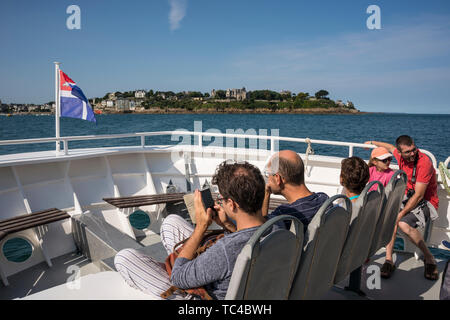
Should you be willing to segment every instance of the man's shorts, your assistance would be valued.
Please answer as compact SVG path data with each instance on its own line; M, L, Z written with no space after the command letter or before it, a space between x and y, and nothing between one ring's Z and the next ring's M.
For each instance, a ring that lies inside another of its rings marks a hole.
M401 221L406 223L413 228L417 228L419 226L424 229L426 225L430 219L430 210L432 209L429 207L433 205L427 201L425 200L415 208L406 214L402 217ZM404 209L404 204L402 204L400 210Z

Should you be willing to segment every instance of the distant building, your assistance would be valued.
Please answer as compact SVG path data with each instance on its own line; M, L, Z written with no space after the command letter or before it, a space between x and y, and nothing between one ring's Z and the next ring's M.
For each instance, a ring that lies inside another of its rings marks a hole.
M342 100L336 100L335 102L338 107L345 107L345 105Z
M106 107L109 108L113 108L114 106L114 101L112 100L107 100L106 103Z
M226 94L226 98L234 98L239 101L244 100L248 98L248 94L244 86L242 89L227 89Z
M135 101L131 99L122 98L118 98L115 102L115 108L117 111L134 110L135 106Z
M143 90L139 90L135 92L135 98L145 98L146 93L147 92Z
M108 99L111 100L115 100L116 98L115 93L109 93L108 95Z

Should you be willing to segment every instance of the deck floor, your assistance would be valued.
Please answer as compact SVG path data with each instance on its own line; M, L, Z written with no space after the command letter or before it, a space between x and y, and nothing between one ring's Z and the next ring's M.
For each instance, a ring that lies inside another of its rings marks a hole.
M71 253L52 259L53 266L50 268L45 261L28 269L8 277L9 286L5 286L0 282L0 300L8 300L26 297L30 295L53 287L67 282L73 279L75 275L75 268L69 266L74 266L79 268L79 276L83 276L100 272L99 268L82 255L75 253Z
M332 288L322 299L327 300L356 300L363 299L386 300L438 300L443 271L446 261L438 259L439 280L431 281L424 278L423 274L424 270L423 261L415 259L412 254L394 253L397 269L389 280L380 278L380 289L368 289L366 285L368 277L373 284L373 273L368 273L367 268L372 265L380 268L384 260L384 249L380 249L370 262L363 266L361 288L367 295L363 297L343 289L348 283L348 278ZM53 267L49 268L45 263L41 263L29 269L8 277L10 285L6 287L0 284L0 300L23 298L35 293L66 283L74 273L69 272L68 266L79 266L80 276L102 272L99 268L83 256L75 253L71 253L52 259ZM155 239L146 239L140 243L147 244L155 244Z
M381 269L382 264L384 263L385 249L380 249L374 257L372 257L371 261L363 266L361 285L361 290L367 295L362 297L351 291L344 290L344 287L348 285L348 278L334 287L324 298L327 300L357 300L361 299L384 300L439 300L439 294L442 281L442 274L447 260L436 259L440 278L436 281L429 280L424 277L424 264L422 260L416 260L413 254L396 252L394 254L394 260L397 268L389 279L379 278L379 289L372 285L375 284L373 275L375 271L368 269L371 265L377 266ZM369 282L372 289L368 289L367 282Z

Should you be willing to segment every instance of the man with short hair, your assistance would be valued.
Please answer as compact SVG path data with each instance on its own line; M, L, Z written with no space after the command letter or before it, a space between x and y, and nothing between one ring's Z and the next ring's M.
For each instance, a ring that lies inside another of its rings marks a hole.
M404 171L407 175L408 179L405 200L398 215L392 239L386 246L386 258L381 270L381 276L388 279L395 270L395 266L392 257L393 249L397 231L398 226L423 253L424 257L425 270L424 274L425 278L432 280L438 280L438 273L435 259L427 247L421 234L416 228L419 226L424 227L429 220L434 220L438 217L437 213L439 201L437 194L437 184L436 173L431 161L428 157L417 148L412 138L406 135L402 135L397 138L395 146L388 143L376 141L366 141L365 144L372 144L378 147L384 147L393 154L399 165L399 169Z
M170 279L163 265L136 250L126 249L119 252L115 258L115 265L128 284L145 292L150 292L159 296L172 285L182 289L189 289L203 286L209 295L215 299L224 299L226 294L237 257L245 245L257 229L266 221L261 214L261 209L264 197L265 184L264 179L258 168L246 162L229 164L224 161L217 169L212 182L218 186L219 192L218 203L214 206L214 210L210 208L205 209L202 201L200 192L196 189L194 200L196 223L195 228L180 216L172 214L165 218L161 227L161 240L168 254L172 253L174 245L189 237L174 263ZM227 234L202 253L196 257L196 251L202 244L203 236L213 220L231 232ZM184 299L192 297L176 294L171 298L178 299Z
M307 226L310 222L321 206L328 198L326 194L322 192L315 193L310 191L305 184L304 171L304 165L302 160L298 154L291 150L282 150L271 157L267 165L264 173L267 181L266 185L266 189L263 207L263 216L270 218L280 215L291 215L297 217L303 224L306 230ZM277 207L272 213L268 214L271 193L282 195L288 202L288 204L283 204Z

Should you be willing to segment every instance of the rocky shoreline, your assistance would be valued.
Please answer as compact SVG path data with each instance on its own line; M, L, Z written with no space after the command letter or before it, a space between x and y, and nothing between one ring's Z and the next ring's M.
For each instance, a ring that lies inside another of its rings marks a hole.
M370 112L363 112L354 109L340 108L322 108L300 109L272 109L268 108L248 109L227 108L226 110L219 110L215 108L189 110L178 108L168 108L164 109L156 108L151 108L143 111L115 112L102 112L102 114L366 114ZM1 115L5 116L12 115L54 115L53 113L29 112L18 112L20 113L0 114Z

